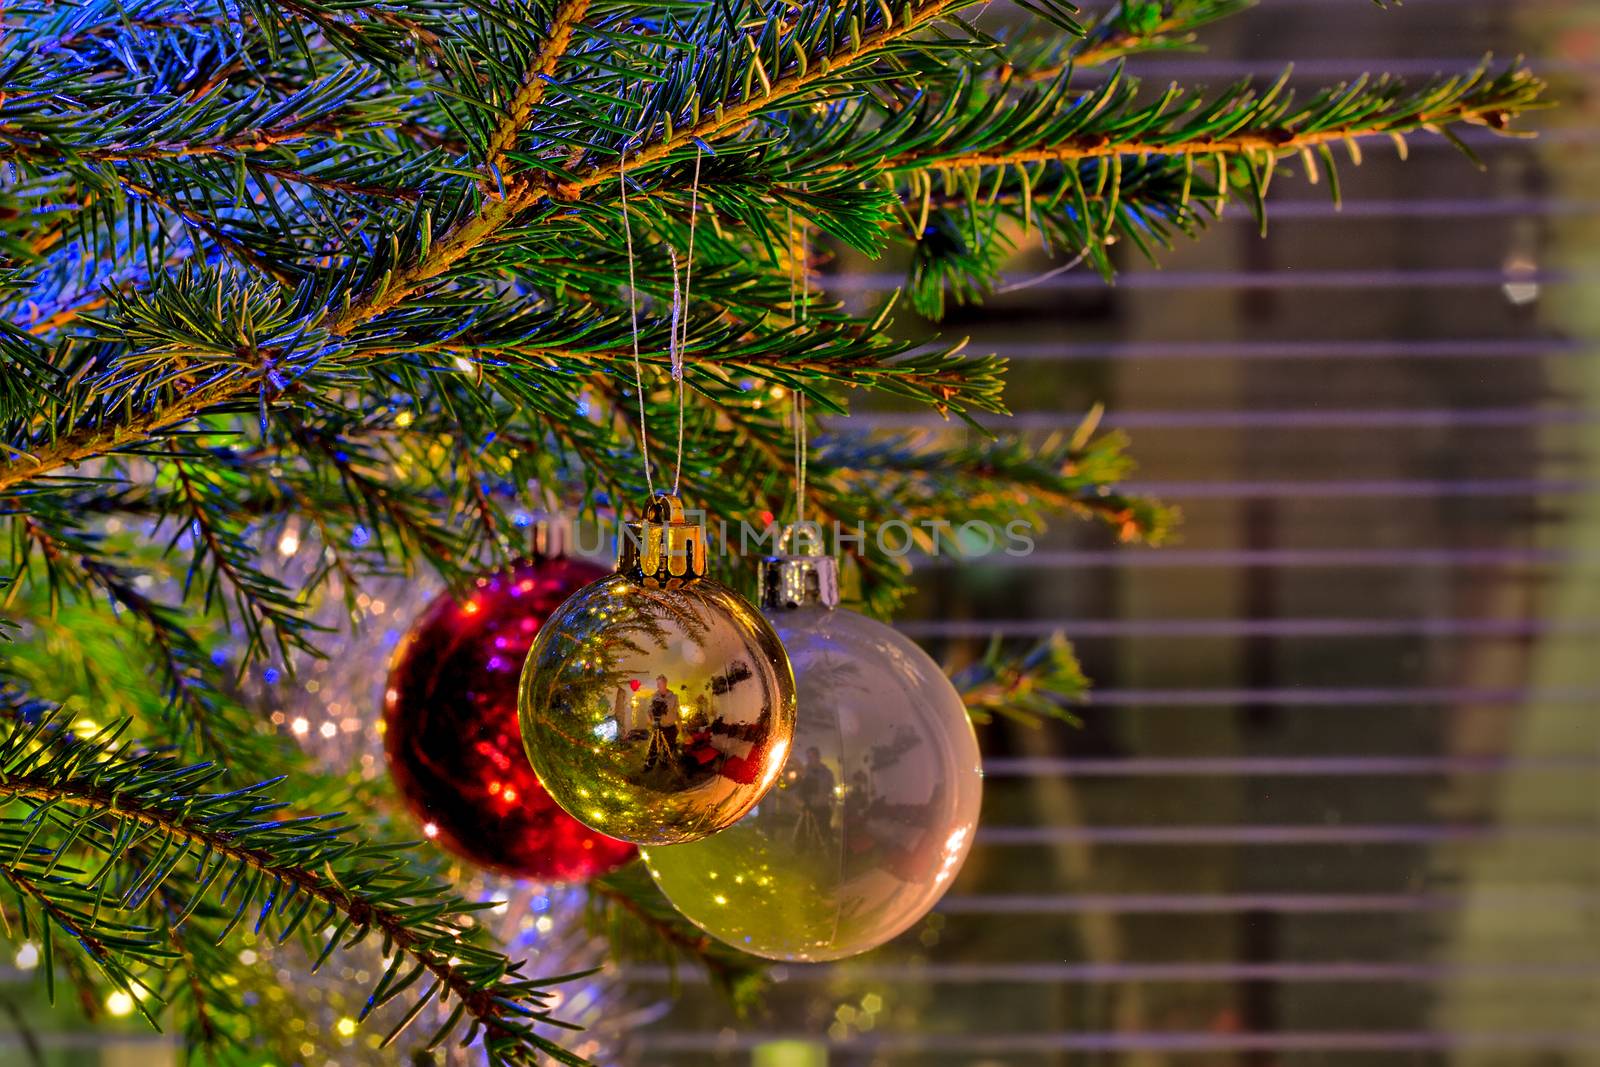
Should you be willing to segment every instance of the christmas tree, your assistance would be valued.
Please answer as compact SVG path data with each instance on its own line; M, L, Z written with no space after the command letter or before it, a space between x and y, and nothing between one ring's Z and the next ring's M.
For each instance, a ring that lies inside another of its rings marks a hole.
M260 679L306 668L331 646L328 603L345 605L336 628L372 625L370 588L396 574L439 573L456 588L524 551L530 500L555 499L575 517L629 517L665 479L707 515L762 525L791 514L802 482L807 518L848 527L900 519L923 550L937 550L964 523L1039 523L1068 511L1153 542L1168 532L1170 511L1117 489L1130 468L1125 441L1094 426L1041 446L1004 434L973 444L853 433L844 415L869 393L970 421L1004 413L1002 363L937 334L946 307L982 301L1025 247L1112 277L1123 254L1154 256L1231 208L1265 218L1273 178L1327 183L1372 140L1391 146L1473 125L1504 131L1544 90L1518 63L1413 84L1378 76L1296 96L1285 82L1214 89L1142 85L1118 66L1124 56L1195 46L1202 29L1254 0L1131 0L1085 16L1059 0L1024 0L1004 11L968 0L830 0L636 4L621 0L23 0L3 5L0 232L6 324L0 335L0 505L9 533L0 654L0 874L8 942L53 998L66 986L90 1020L111 1000L181 1033L194 1054L254 1063L283 1043L250 991L350 953L379 960L352 994L391 1051L472 1045L493 1063L585 1062L557 1004L569 978L495 941L481 901L458 894L447 860L406 822L380 775L329 768L260 693ZM617 953L691 957L743 996L760 968L689 927L631 866L592 885L589 918ZM972 716L1056 716L1084 684L1063 642L994 651L956 676ZM903 556L870 534L844 548L857 607L888 616L909 589ZM855 310L826 293L829 268L844 254L888 259L905 270L905 301ZM751 567L730 556L714 561L731 583L748 587Z

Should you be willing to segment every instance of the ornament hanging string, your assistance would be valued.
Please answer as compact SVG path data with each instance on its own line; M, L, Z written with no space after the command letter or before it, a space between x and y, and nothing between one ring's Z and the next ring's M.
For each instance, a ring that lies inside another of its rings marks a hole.
M646 408L639 341L638 304L635 271L635 257L627 198L627 179L625 168L627 148L625 143L618 161L620 195L628 266L632 356L639 413L640 448L649 498L655 495L649 451Z
M671 349L672 376L677 387L677 444L673 486L673 494L677 496L680 487L684 449L685 400L684 395L684 349L686 345L688 324L687 305L690 297L698 207L698 194L703 150L697 142L692 183L688 243L681 305L677 302L676 267L674 263L675 295Z
M682 285L680 289L677 254L669 245L668 252L671 264L673 291L671 318L669 325L669 357L672 377L676 385L677 435L672 494L677 495L680 489L684 450L685 416L684 375L684 350L687 339L688 317L686 311L692 280L692 269L698 209L698 195L703 149L697 144L691 192L688 250ZM640 351L635 255L631 231L631 219L627 201L626 151L619 158L619 183L626 251L628 260L630 317L632 354L640 424L640 445L648 493L652 498L655 493L648 443L647 412Z
M678 256L674 248L668 244L667 249L672 279L672 300L670 313L668 346L670 371L676 390L677 418L677 439L673 494L677 495L682 463L684 422L681 350L679 342L679 329L683 318L685 291L680 281Z
M809 300L809 278L807 273L805 227L801 224L797 244L793 208L788 209L790 257L790 292L791 322L798 325L806 322ZM794 468L796 472L796 526L803 525L805 521L808 459L806 408L806 397L802 389L795 387L793 395L792 416L794 440Z

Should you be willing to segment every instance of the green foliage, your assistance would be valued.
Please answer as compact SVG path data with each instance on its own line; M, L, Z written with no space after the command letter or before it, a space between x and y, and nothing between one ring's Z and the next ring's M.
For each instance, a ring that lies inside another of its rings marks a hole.
M1070 64L1044 80L1007 60L998 73L982 68L958 80L944 96L908 92L892 106L858 110L849 125L829 123L815 135L815 156L792 165L825 172L867 155L902 194L901 226L913 244L912 291L918 310L934 318L942 315L946 296L973 303L991 288L1021 241L1038 238L1048 251L1081 256L1110 280L1116 271L1113 246L1127 242L1152 261L1179 235L1194 237L1231 204L1243 204L1266 230L1266 195L1281 164L1291 160L1313 184L1323 179L1337 204L1339 187L1334 147L1343 147L1359 163L1358 138L1383 136L1404 153L1406 136L1421 131L1440 133L1471 154L1451 128L1459 123L1504 128L1508 116L1536 107L1544 85L1524 68L1481 66L1470 74L1435 78L1414 86L1393 78L1361 79L1319 91L1302 102L1287 88L1289 72L1264 89L1243 81L1219 93L1190 92L1175 86L1154 94L1119 68L1101 83L1085 91Z
M563 1063L583 1063L534 1029L550 1021L547 986L566 978L532 980L520 974L521 965L480 942L472 916L487 905L469 904L393 860L399 845L369 841L332 815L294 815L272 793L275 782L218 792L207 790L223 772L211 764L189 764L121 742L124 722L78 738L67 715L0 691L0 797L14 802L0 824L0 876L14 892L7 918L22 939L39 943L44 981L54 983L56 953L76 952L113 987L130 995L153 1024L159 1022L163 972L200 963L167 933L170 928L216 944L245 927L281 943L300 936L319 967L335 953L377 936L388 964L369 996L363 1019L392 1003L408 1005L383 1039L392 1043L434 1001L453 1008L425 1044L433 1048L464 1027L468 1040L480 1035L492 1063L534 1063L541 1053Z
M975 722L987 723L1000 716L1035 726L1048 717L1078 724L1079 720L1065 706L1086 699L1090 683L1079 666L1071 646L1064 635L1056 634L1031 648L1020 657L1008 656L998 640L992 641L981 658L952 675L967 704L969 715Z

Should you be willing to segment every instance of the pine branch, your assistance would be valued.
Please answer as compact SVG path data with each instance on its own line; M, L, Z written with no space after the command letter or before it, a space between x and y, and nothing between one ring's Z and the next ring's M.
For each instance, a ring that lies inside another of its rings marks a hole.
M1467 76L1435 78L1414 89L1396 78L1362 79L1323 90L1298 107L1286 87L1287 75L1260 94L1244 83L1209 100L1173 87L1154 103L1140 103L1138 81L1118 75L1087 95L1060 79L1046 88L1026 87L1002 104L991 100L977 122L957 126L931 121L953 106L950 100L917 101L897 116L876 138L888 150L874 160L876 166L894 172L1008 167L1098 159L1160 156L1259 157L1266 162L1335 144L1377 137L1389 138L1420 130L1441 133L1453 125L1481 125L1505 134L1512 116L1539 105L1545 84L1519 65L1493 75L1486 64ZM822 174L859 168L860 163L840 161L820 166ZM962 91L974 108L985 91L974 85ZM850 151L862 152L859 140Z
M262 367L259 376L236 375L187 392L164 409L157 409L109 429L98 428L67 435L42 454L24 454L18 461L0 464L0 490L58 467L148 439L154 432L188 421L192 416L260 386L260 377L271 377L271 367ZM417 265L418 278L432 277L449 266L453 249L465 250L494 232L512 216L503 211L504 200L486 202L479 214L471 217L437 245L439 259L426 257ZM542 86L544 73L570 45L572 25L581 17L585 5L573 2L563 9L567 19L546 42L545 48L533 69L533 77L520 118L525 120L527 108L537 102L536 84ZM370 302L357 301L329 323L329 332L336 335L399 301L392 300L380 307ZM247 141L238 137L200 144L218 151L239 149L247 143L255 147L262 138ZM281 133L285 139L303 132L303 124L296 123ZM506 119L507 140L516 137L515 116ZM6 138L5 128L0 125L0 141Z
M0 465L0 491L55 468L108 452L130 449L171 426L251 392L264 405L280 396L299 364L319 370L379 363L393 366L395 356L469 358L478 361L489 384L504 387L509 394L548 406L551 398L530 396L528 374L546 374L553 386L575 368L614 370L632 358L624 321L613 315L484 315L484 328L438 337L432 318L448 308L431 311L416 323L416 341L392 329L379 344L358 341L334 354L301 333L302 349L288 353L270 343L269 335L289 332L288 312L245 292L227 294L240 316L216 324L216 333L197 334L194 324L209 316L207 289L227 289L225 277L194 280L189 313L169 315L160 303L112 298L118 313L103 320L108 330L146 342L154 350L137 378L128 370L105 382L107 410L121 415L114 398L143 382L188 384L149 414L64 434L51 445ZM694 350L717 354L717 361L696 361L695 375L717 383L744 374L783 384L811 377L870 387L930 403L953 413L1001 410L998 361L990 357L965 357L958 348L917 346L895 341L881 331L882 322L860 324L842 317L830 321L821 314L808 331L746 323L708 323L695 336ZM188 281L170 282L173 292Z
M0 874L18 888L43 918L70 936L118 988L128 990L142 1006L152 992L124 960L156 964L175 957L156 929L129 924L118 916L137 909L162 883L187 885L176 926L198 921L198 907L207 900L229 904L224 937L254 911L257 931L270 925L280 942L298 932L327 931L317 963L374 933L382 937L391 960L362 1017L400 997L422 978L432 981L385 1040L393 1041L434 998L457 1006L429 1043L435 1047L465 1022L468 1041L480 1034L492 1063L532 1064L541 1053L567 1065L585 1062L534 1031L539 1023L552 1023L545 986L566 979L534 980L520 976L520 965L471 940L470 914L483 906L463 903L441 888L405 874L391 858L395 847L361 842L325 817L271 818L283 805L270 797L270 783L224 793L204 792L221 771L208 765L184 766L167 757L118 746L119 727L85 740L72 739L60 714L0 719L0 795L29 805L31 818L0 822ZM113 891L95 885L128 860L129 849L139 841L159 841L157 862ZM62 863L65 847L102 856L101 872L89 878Z
M706 324L685 348L686 374L705 387L725 386L741 376L787 386L806 381L868 386L882 392L928 402L943 413L977 410L1004 411L998 388L1001 363L993 357L968 357L958 347L936 348L899 343L873 336L870 331L836 330L829 327L782 328L764 336L749 336L746 325ZM465 334L442 343L398 350L466 358L497 374L593 375L590 383L600 385L632 366L632 349L626 344L598 348L524 347L518 343L505 344ZM662 346L640 361L653 369L670 367ZM395 350L375 349L373 354Z
M1064 50L1067 58L1064 62L1032 63L1022 57L1013 64L1032 81L1052 80L1067 71L1080 72L1140 53L1154 51L1196 51L1197 31L1206 26L1254 7L1258 0L1124 0L1106 9L1087 27L1081 40L1070 43Z
M182 994L188 998L190 1015L189 1038L194 1045L207 1048L217 1045L222 1035L222 1025L217 1014L220 1010L235 1015L243 1014L243 1007L218 980L228 974L230 961L217 958L216 946L189 938L189 932L179 921L187 902L167 884L157 888L158 907L164 920L163 933L181 962L174 970L174 980L181 983ZM169 1001L175 998L170 995L162 998Z
M47 517L56 523L50 526L39 512L17 515L12 564L19 573L26 573L35 555L46 571L52 613L69 593L86 605L110 604L139 622L147 647L159 670L164 710L156 724L164 744L211 755L231 754L245 759L258 768L282 762L259 735L241 725L242 715L234 705L235 699L210 679L215 667L185 623L193 623L178 608L155 601L139 590L135 574L109 559L105 539L80 529L73 520L83 518L79 500L71 500Z
M437 61L440 51L439 31L443 29L439 5L413 2L357 3L344 2L325 5L323 0L239 0L240 5L249 11L251 19L267 31L275 34L291 20L307 23L318 31L313 35L294 30L289 34L308 58L315 56L313 41L326 42L351 58L368 60L384 67L399 67L419 52Z
M1112 252L1118 243L1128 242L1154 263L1158 249L1170 248L1176 236L1196 237L1232 204L1243 198L1256 206L1247 168L1225 168L1211 175L1191 165L1187 157L1154 157L1103 165L1101 161L1010 170L996 175L998 182L985 182L982 193L936 194L923 200L924 214L905 224L904 240L915 241L909 282L913 306L925 316L942 319L949 297L960 303L977 302L1000 282L1003 270L1025 243L1036 242L1058 256L1076 252L1073 260L1087 263L1109 281L1119 269ZM1069 260L1055 270L1069 270L1076 264Z
M1470 107L1421 109L1402 122L1393 115L1360 123L1332 123L1283 135L1286 125L1265 123L1266 102L1238 97L1200 123L1207 130L1221 130L1243 111L1258 128L1219 136L1184 125L1185 133L1154 139L1120 127L1114 135L1076 129L1064 146L1040 135L1040 117L1050 111L1037 105L1021 111L1034 125L1019 132L1014 122L1003 144L994 144L995 130L969 124L957 140L937 141L949 123L926 123L936 140L885 158L889 167L930 166L941 168L1006 170L997 163L1065 152L1096 158L1114 152L1113 143L1125 145L1128 152L1155 151L1182 143L1190 156L1203 144L1213 160L1230 151L1244 152L1254 180L1264 188L1275 154L1261 165L1252 146L1274 144L1284 151L1298 148L1305 137L1336 138L1396 130L1408 122L1423 123L1493 114L1481 100ZM553 171L514 180L504 199L485 201L434 239L428 238L428 212L422 213L422 236L409 264L374 262L366 270L380 279L360 297L329 317L321 327L337 338L371 318L392 310L422 286L461 265L464 258L498 238L521 208L558 193L559 183L579 183L567 192L581 192L614 177L623 164L615 153L561 177ZM937 3L907 8L899 18L829 53L831 64L806 60L805 46L774 68L770 95L733 88L734 105L690 125L655 119L661 136L626 154L633 167L645 167L702 134L714 137L738 132L749 117L790 106L882 52L913 30L955 9L953 5ZM18 456L0 465L0 489L79 460L133 445L210 409L255 392L264 403L278 394L271 357L263 357L254 369L239 368L228 378L213 378L204 388L182 392L132 418L69 429L40 454ZM1329 101L1332 111L1371 109L1374 94L1360 93ZM1123 128L1137 119L1146 135L1161 116L1139 111L1121 120ZM1107 112L1105 94L1071 113ZM818 173L825 173L856 164L832 163ZM503 152L527 165L526 153ZM1105 214L1117 215L1115 199Z
M1002 525L1011 518L1040 525L1051 512L1073 511L1111 526L1123 540L1160 543L1177 523L1176 512L1157 503L1118 492L1115 485L1133 472L1124 434L1094 434L1098 411L1090 413L1070 440L1053 439L1035 446L1013 437L947 446L932 445L913 437L868 438L845 434L818 438L812 468L818 491L847 502L858 518L882 511L884 505L872 501L893 501L893 513L911 520L936 520L953 513ZM937 551L939 533L927 534L926 548Z
M285 435L311 461L310 470L331 470L354 513L366 520L366 528L379 552L386 552L385 531L391 531L398 541L396 548L409 549L407 556L418 555L436 569L449 574L456 566L472 561L473 555L465 549L462 538L443 528L413 496L397 494L381 473L380 457L363 449L353 433L333 431L302 418L292 417L283 422ZM318 521L324 532L323 543L331 547L325 508L316 505L309 485L296 496L302 506L296 510Z
M45 855L27 853L27 840L16 833L13 825L0 826L0 842L0 847L10 846L20 852L8 863L0 861L0 875L16 892L23 940L38 936L44 948L44 968L53 977L54 933L58 931L70 938L80 954L112 985L128 993L153 1026L157 1020L145 1000L152 991L123 963L123 955L139 950L152 963L161 963L168 955L145 941L146 928L100 915L97 894L66 877L59 866ZM38 911L37 932L31 912Z
M559 61L571 47L575 28L588 12L591 0L562 0L553 16L543 44L529 68L518 93L509 101L504 117L495 129L487 148L485 163L496 185L502 184L507 170L506 151L515 144L521 132L527 128L531 112L543 98Z
M50 362L48 351L39 341L17 325L9 321L0 321L0 426L24 422L33 416L39 393L60 386L60 377Z
M226 493L227 484L195 466L181 450L172 446L164 463L176 480L175 515L183 517L168 547L169 551L187 534L193 545L185 591L199 577L206 608L217 607L225 620L236 619L248 638L240 669L268 651L268 637L273 638L279 656L289 662L292 650L315 652L309 637L319 630L304 614L303 607L284 585L254 567L255 554L248 537L247 517L238 515Z
M66 163L76 175L93 183L104 183L110 164L188 161L215 156L249 163L256 154L279 155L275 150L342 135L351 130L380 130L396 128L406 116L395 98L376 91L382 83L371 73L350 65L298 88L279 101L256 95L242 101L186 89L137 94L124 83L96 84L89 98L71 110L51 94L79 91L71 64L47 58L51 53L39 52L0 68L18 91L0 103L0 141L16 163L27 165ZM151 113L162 115L166 125L152 127Z
M218 248L241 264L255 269L286 286L294 286L295 278L287 268L253 249L229 233L222 225L206 214L135 181L121 179L120 183L125 192L132 197L146 201L170 213L182 224L204 233Z
M970 718L983 725L1000 716L1035 727L1048 718L1080 726L1081 722L1065 705L1085 701L1090 686L1065 635L1055 634L1020 655L1007 655L998 639L991 642L980 659L951 675L967 707Z
M432 57L438 48L437 28L444 13L459 8L412 0L387 0L381 3L358 3L346 0L243 0L236 4L189 3L175 8L164 0L79 0L66 6L46 0L15 0L7 5L3 15L14 20L20 37L33 50L52 53L114 43L131 32L147 41L175 33L202 40L231 39L241 30L272 39L280 51L280 63L289 52L309 61L320 59L319 50L330 45L344 55L389 67L405 62L417 48ZM309 25L315 32L307 35L300 24Z
M484 201L480 208L431 243L428 251L415 262L386 274L381 286L366 292L332 320L327 329L337 337L397 306L430 281L437 278L516 219L523 210L545 201L573 202L588 191L619 177L626 170L641 170L696 140L709 142L740 129L750 119L860 65L888 47L973 0L902 0L900 17L884 19L882 26L869 34L857 30L852 45L809 60L805 56L785 64L791 71L775 79L765 78L763 95L747 92L742 100L718 107L713 115L667 131L631 153L625 145L616 157L564 177L550 174L530 178L526 174L508 183L503 198Z

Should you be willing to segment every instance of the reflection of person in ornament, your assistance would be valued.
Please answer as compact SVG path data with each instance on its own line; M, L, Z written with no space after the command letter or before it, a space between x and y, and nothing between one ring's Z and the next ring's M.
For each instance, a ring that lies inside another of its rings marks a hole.
M871 832L870 817L872 802L870 778L864 769L858 769L851 776L844 796L844 819L852 829L850 848L852 853L858 854L869 851L876 847L876 839Z
M798 842L808 839L822 840L824 831L831 825L833 799L836 787L836 777L823 761L820 749L814 745L807 749L795 788L800 804L799 818L796 824L795 837Z
M679 698L669 689L666 675L658 675L656 679L656 689L652 696L649 708L652 730L644 770L648 771L663 763L671 765L676 763L677 740L679 723Z

